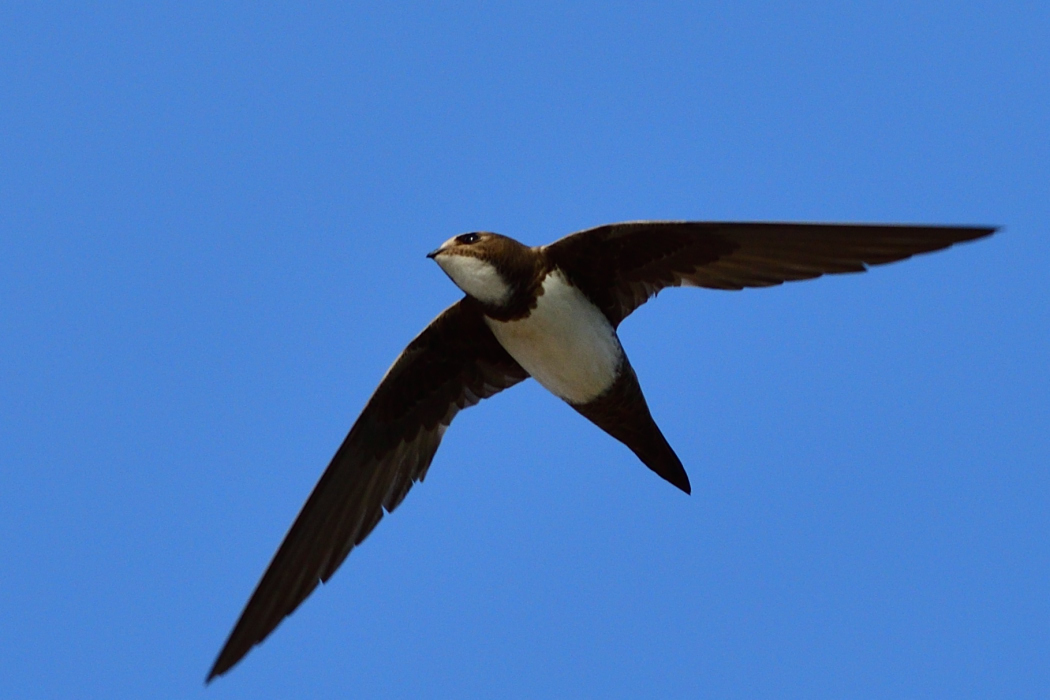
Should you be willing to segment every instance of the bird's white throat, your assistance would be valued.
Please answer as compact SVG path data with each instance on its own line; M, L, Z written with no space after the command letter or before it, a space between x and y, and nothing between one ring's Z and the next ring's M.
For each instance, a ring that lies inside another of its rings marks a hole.
M530 375L551 392L570 403L583 404L599 396L612 386L618 375L623 359L623 351L612 325L601 311L578 289L569 283L560 271L556 270L543 279L543 292L538 298L535 307L526 318L503 323L486 317L486 322L503 347Z
M494 265L487 261L474 256L451 254L440 254L435 259L438 264L461 290L482 302L497 305L504 303L510 297L511 289Z

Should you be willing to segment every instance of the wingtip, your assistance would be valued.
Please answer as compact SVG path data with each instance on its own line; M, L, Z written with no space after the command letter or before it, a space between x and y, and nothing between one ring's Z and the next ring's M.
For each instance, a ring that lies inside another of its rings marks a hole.
M217 661L210 670L204 681L205 687L209 686L212 681L223 674L226 670L220 671L218 668L218 664Z
M992 235L1002 230L1004 226L996 225L978 225L967 227L967 228L973 235L963 240L975 240Z
M244 654L232 661L226 658L227 649L225 647L213 664L204 682L206 687L215 679L225 674L243 658Z

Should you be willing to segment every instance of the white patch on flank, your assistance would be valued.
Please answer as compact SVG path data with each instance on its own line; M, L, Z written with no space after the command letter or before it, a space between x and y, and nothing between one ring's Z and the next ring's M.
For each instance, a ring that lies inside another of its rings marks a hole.
M512 357L544 387L559 397L572 403L585 403L599 396L611 386L616 379L623 356L623 351L613 328L602 312L575 287L568 282L560 271L553 271L543 281L543 294L538 297L537 305L526 318L507 322L485 319L495 336Z
M498 305L506 301L512 291L496 268L489 262L473 256L446 253L437 255L435 259L439 265L462 291L483 302Z

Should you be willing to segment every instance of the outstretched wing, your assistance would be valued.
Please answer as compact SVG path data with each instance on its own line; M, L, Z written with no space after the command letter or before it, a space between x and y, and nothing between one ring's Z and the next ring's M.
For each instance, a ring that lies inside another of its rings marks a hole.
M654 221L611 224L571 234L544 248L548 256L597 305L616 326L635 309L665 287L686 285L729 290L777 285L787 281L810 279L826 274L865 271L868 266L892 262L994 233L995 227L966 227L891 225L765 223L669 222Z
M458 411L528 378L527 372L505 351L488 329L476 304L466 298L441 313L408 346L390 368L309 497L256 588L208 676L208 680L227 671L300 605L319 583L327 581L351 550L371 532L383 515L399 505L414 482L423 479L445 431Z

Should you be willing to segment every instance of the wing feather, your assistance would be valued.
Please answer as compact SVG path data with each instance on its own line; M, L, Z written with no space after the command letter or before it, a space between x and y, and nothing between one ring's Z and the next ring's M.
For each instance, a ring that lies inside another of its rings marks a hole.
M571 280L600 307L615 326L647 300L668 286L693 286L727 290L769 286L831 274L864 272L871 265L885 264L989 235L997 229L991 227L918 226L910 225L755 223L740 223L655 221L614 224L574 233L544 248L550 259L567 273Z
M208 676L209 680L226 672L259 643L321 583L328 580L355 546L361 543L384 515L400 505L414 482L423 480L445 431L457 412L525 379L529 375L504 351L486 326L479 308L467 298L448 308L408 345L386 374L306 502L253 593Z

